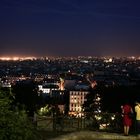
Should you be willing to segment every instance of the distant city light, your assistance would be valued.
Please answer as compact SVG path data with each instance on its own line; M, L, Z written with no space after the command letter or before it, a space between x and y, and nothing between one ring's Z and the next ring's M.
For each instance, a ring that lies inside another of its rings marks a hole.
M16 61L20 59L19 57L13 57L13 60Z
M104 62L109 63L113 61L113 59L111 58L107 59L105 59Z
M11 59L8 57L1 57L0 60L4 60L9 61Z
M113 61L111 57L108 61L111 62Z
M20 61L25 60L34 60L38 58L34 57L19 57L13 56L15 57L0 57L0 60L7 61L11 61L9 60L15 61L22 60Z

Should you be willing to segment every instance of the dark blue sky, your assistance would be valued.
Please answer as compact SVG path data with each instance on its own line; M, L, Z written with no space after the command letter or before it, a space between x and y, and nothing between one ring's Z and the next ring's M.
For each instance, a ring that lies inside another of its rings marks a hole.
M0 56L15 56L13 55L22 56L69 56L86 55L97 56L133 56L131 55L140 56L140 0L0 0Z

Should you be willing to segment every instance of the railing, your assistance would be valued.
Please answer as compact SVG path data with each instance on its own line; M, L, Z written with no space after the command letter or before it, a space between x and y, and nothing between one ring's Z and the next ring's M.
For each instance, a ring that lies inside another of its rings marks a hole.
M37 127L40 129L42 129L54 131L68 131L85 130L97 130L101 131L118 132L122 132L123 130L123 125L122 118L121 114L117 113L104 113L94 114L92 113L84 115L87 117L78 117L62 116L46 117L48 116L39 116L38 118ZM133 120L133 126L131 127L131 131L134 132L135 130L135 123Z

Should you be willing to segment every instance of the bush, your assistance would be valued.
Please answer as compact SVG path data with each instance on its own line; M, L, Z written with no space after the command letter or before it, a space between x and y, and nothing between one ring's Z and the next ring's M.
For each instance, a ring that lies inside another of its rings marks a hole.
M13 110L12 104L12 100L8 98L11 96L5 96L5 93L1 91L0 92L0 140L34 140L38 139L38 136L36 132L35 128L28 118L25 111L20 111L14 107L14 109Z

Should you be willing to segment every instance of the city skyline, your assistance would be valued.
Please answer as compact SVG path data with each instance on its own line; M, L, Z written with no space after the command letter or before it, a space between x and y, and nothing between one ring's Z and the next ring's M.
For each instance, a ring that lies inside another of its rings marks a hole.
M12 0L14 1L6 0L1 0L0 5L0 15L1 19L0 28L0 57L5 56L9 56L11 57L16 56L20 57L25 56L35 56L39 57L44 56L140 56L140 42L139 38L140 32L140 8L139 10L140 3L139 1L123 0L118 0L114 1L110 0L86 0L88 1L80 0L40 0L42 1L34 0Z

